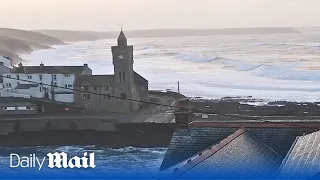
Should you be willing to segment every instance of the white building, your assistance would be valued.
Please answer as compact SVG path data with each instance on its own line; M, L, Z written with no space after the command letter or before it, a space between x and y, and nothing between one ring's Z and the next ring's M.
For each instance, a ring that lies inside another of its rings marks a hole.
M4 88L3 87L2 82L3 84L3 80L2 75L6 73L9 73L10 71L11 63L11 59L9 57L1 56L0 57L0 89Z
M13 68L10 73L2 74L7 77L3 79L3 83L4 88L2 90L1 97L15 97L28 96L36 98L44 98L53 99L57 101L66 102L70 103L74 102L74 94L73 90L76 77L80 75L92 75L92 70L85 63L84 66L45 66L44 64L40 64L40 66L24 66L20 63L18 66Z
M10 57L4 56L0 56L0 63L1 63L5 66L10 68L11 66L12 68L12 61Z

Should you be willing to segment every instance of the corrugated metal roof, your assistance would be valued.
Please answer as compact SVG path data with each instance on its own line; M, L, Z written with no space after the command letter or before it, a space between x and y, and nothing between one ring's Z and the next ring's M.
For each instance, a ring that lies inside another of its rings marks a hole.
M172 174L174 178L178 177L182 179L189 178L219 178L223 177L230 178L269 177L275 177L282 160L281 156L247 130L240 129L219 143L214 146L209 150L202 152L197 158L193 159L183 166L181 167Z
M296 142L291 149L287 157L284 161L280 170L279 177L290 178L290 177L299 178L303 178L303 179L312 177L316 175L316 174L320 172L320 131L303 136L298 137Z

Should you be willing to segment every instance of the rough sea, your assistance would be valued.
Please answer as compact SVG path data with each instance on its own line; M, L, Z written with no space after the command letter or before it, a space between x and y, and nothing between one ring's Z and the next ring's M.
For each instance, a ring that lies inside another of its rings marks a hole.
M279 35L245 35L237 36L229 35L219 36L152 38L128 38L128 43L134 46L134 70L149 80L150 89L162 90L166 89L177 90L177 81L180 81L181 92L189 96L213 99L228 96L250 96L268 101L280 100L299 101L320 101L320 34L281 34ZM24 64L38 65L42 62L46 65L82 65L86 62L95 74L113 74L113 69L111 51L111 46L116 44L116 36L115 39L75 43L69 45L57 46L53 49L36 51L28 55L22 56L29 61Z
M128 38L128 43L134 45L134 70L149 80L150 89L161 90L169 89L177 91L177 81L180 81L181 92L189 96L213 99L228 96L250 96L267 101L283 100L292 101L305 101L312 102L320 100L320 34L281 34L283 35L221 36L151 38ZM8 153L17 152L27 155L33 153L45 154L51 151L63 151L79 155L85 151L96 152L96 163L100 166L102 171L112 171L141 173L157 172L165 153L166 148L139 148L129 147L118 149L114 149L91 146L84 147L53 147L21 148L13 149L1 148L1 169L5 169L9 164ZM113 74L113 69L110 45L116 45L116 39L110 39L88 42L70 43L69 45L57 46L53 49L39 50L22 57L28 61L23 64L38 65L42 62L46 65L82 65L86 62L95 74Z

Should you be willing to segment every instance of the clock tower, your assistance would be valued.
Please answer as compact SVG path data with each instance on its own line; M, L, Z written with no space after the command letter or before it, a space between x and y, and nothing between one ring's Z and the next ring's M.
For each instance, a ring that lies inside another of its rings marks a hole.
M114 71L114 84L115 88L114 93L115 96L124 98L135 99L137 98L136 91L134 83L133 59L133 46L129 45L128 47L127 43L127 39L124 33L121 28L121 31L118 37L117 42L117 46L113 46L111 47L113 59Z

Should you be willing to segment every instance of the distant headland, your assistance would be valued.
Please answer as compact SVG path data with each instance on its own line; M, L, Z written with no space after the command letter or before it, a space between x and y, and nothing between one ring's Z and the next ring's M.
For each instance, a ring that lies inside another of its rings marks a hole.
M35 50L42 49L48 49L55 45L62 45L70 42L85 41L92 41L104 39L114 39L118 35L116 31L105 32L87 31L58 30L23 30L4 28L0 28L0 55L9 57L13 60L13 64L22 61L18 54L26 53L30 53ZM126 31L129 38L141 38L164 37L172 37L195 36L225 35L239 35L262 34L286 34L310 32L315 28L302 28L280 27L261 27L259 28L234 28L212 29L170 29L148 30L131 30ZM318 31L320 28L316 28Z

